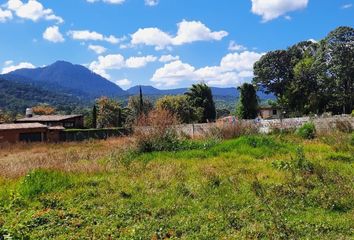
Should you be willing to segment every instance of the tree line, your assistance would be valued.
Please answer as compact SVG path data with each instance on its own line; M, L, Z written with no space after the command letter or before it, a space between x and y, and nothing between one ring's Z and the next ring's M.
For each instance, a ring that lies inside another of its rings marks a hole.
M277 96L277 101L278 105L293 115L316 114L320 114L326 112L331 112L335 114L339 114L343 113L347 114L351 113L353 108L354 94L354 29L350 27L339 27L328 34L328 36L318 42L310 41L301 42L292 46L285 50L278 50L269 52L262 57L254 66L254 76L253 83L259 87L273 93Z

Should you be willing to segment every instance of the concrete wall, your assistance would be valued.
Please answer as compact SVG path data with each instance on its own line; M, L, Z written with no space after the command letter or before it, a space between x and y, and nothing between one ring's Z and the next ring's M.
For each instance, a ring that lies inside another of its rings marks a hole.
M338 122L349 122L354 130L354 118L349 115L343 115L341 116L336 116L324 118L321 117L313 118L308 117L283 119L282 121L278 119L257 121L251 120L242 120L242 122L253 125L258 128L259 132L264 133L268 133L275 129L295 129L301 127L304 123L308 122L312 122L315 124L317 131L322 132L331 131L335 129ZM213 128L220 126L220 123L208 123L204 124L193 124L181 125L177 126L177 131L182 134L193 137L203 136L207 133ZM225 122L224 125L233 124L229 122ZM240 124L240 122L236 122L235 124Z

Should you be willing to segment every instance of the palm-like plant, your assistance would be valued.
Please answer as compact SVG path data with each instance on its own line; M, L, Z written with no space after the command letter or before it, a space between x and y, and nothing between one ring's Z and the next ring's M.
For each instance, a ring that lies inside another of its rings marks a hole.
M201 84L193 84L189 91L185 93L193 107L197 109L201 109L202 114L200 118L200 122L210 122L215 121L216 117L216 111L212 93L211 88L204 83L199 83Z

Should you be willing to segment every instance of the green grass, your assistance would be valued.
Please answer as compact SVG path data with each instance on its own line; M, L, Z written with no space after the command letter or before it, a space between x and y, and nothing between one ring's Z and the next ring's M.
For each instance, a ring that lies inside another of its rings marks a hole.
M139 154L131 151L124 155L117 153L102 159L102 164L113 166L105 172L93 174L64 173L46 170L35 171L17 180L0 179L0 239L5 235L20 239L102 239L291 239L352 239L354 235L353 223L354 219L354 164L352 160L354 146L350 144L351 136L346 134L342 139L341 148L336 147L327 138L305 141L293 135L284 136L251 136L219 142L193 143L193 150Z

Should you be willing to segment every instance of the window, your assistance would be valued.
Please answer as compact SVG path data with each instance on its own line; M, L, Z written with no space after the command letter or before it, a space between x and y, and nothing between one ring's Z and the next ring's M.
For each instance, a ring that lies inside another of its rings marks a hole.
M72 122L65 122L64 125L65 128L73 128L74 127L74 123Z
M273 109L273 115L277 115L277 110L275 109Z

